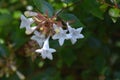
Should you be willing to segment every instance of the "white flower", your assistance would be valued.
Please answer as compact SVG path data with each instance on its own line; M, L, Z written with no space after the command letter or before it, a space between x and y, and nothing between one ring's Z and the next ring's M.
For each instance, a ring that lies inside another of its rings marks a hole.
M83 38L85 37L81 34L80 34L83 28L79 28L77 29L73 28L68 24L70 23L67 23L68 31L69 29L69 34L67 35L70 40L71 40L72 44L75 44L77 40L78 39Z
M41 53L41 55L43 59L47 58L51 60L53 59L52 53L55 52L56 52L56 50L52 48L49 48L49 43L48 39L50 38L47 38L44 43L43 48L39 49L38 48L35 52Z
M53 40L58 39L59 39L59 43L61 47L62 46L64 42L65 39L67 39L67 33L66 35L67 30L63 30L62 28L57 26L58 25L53 24L53 27L56 33L56 34L52 36L52 38Z
M24 33L29 34L31 34L36 28L36 26L32 27L30 27L31 25L34 21L32 18L28 18L28 19L23 15L21 15L21 21L20 28L26 28L26 32Z
M25 34L26 33L28 35L30 35L36 28L36 26L30 28L26 28Z
M31 18L27 19L24 15L21 15L21 21L20 28L30 27L30 25L34 22Z
M37 31L34 32L35 35L32 36L31 39L36 41L39 45L41 48L43 44L43 43L45 40L45 35L42 34Z

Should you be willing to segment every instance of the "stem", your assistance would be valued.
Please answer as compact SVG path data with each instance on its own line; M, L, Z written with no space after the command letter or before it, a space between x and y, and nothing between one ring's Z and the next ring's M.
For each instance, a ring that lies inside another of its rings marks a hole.
M106 0L103 0L101 4L105 4L109 6L109 7L113 7L114 8L115 7L119 9L117 4L116 0L113 0L114 2L113 1L114 5L109 4L104 1Z
M55 16L57 16L66 9L67 9L75 5L76 6L78 4L80 4L78 3L84 0L80 0L78 1L77 1L72 4L68 6L68 5L67 3L67 7L64 7L57 12L56 12Z

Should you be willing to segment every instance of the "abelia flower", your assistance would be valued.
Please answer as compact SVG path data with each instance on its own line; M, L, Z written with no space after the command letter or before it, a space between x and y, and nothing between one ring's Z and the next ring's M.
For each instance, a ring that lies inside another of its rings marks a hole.
M65 39L67 39L67 33L66 35L67 30L63 30L62 28L55 25L53 25L56 32L56 30L58 30L52 37L53 40L59 39L59 43L61 47L62 46L64 42Z
M75 44L77 40L77 39L84 38L83 34L81 34L81 32L83 28L79 28L77 29L71 27L67 21L67 25L69 32L68 36L67 34L69 40L70 39L73 45L74 44Z
M45 35L40 33L41 32L35 31L34 34L36 34L32 36L31 39L36 41L39 45L41 48L45 40Z
M49 48L49 40L48 42L49 38L47 38L44 43L43 48L39 49L38 48L35 52L41 53L41 55L43 59L47 58L51 60L53 59L52 53L55 52L56 52L56 50L52 48Z
M36 26L32 27L31 28L31 24L35 21L31 18L28 18L28 19L23 15L21 15L21 21L20 28L26 28L25 34L26 33L27 34L31 34L36 28Z

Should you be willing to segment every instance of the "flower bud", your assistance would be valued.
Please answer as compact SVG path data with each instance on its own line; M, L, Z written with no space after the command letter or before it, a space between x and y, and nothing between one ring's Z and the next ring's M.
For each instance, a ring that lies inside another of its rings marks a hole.
M24 13L26 17L37 16L37 13L35 12L29 11L25 11Z
M12 71L16 71L17 70L16 66L12 65L11 66Z
M33 6L29 5L25 8L30 11L31 10L33 10Z
M16 71L16 73L21 80L25 80L25 76L21 73L18 71Z

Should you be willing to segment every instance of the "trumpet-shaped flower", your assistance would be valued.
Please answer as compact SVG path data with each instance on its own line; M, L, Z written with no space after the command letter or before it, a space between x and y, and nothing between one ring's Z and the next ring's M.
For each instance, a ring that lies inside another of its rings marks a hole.
M84 38L83 34L81 34L81 32L83 28L79 28L77 29L73 28L68 24L70 23L67 23L68 31L69 29L69 34L67 35L70 40L71 40L72 44L75 44L77 40L77 39Z
M56 33L56 35L55 33L52 37L53 40L58 39L59 39L59 43L61 47L62 46L64 42L65 39L67 39L67 33L66 35L67 30L63 30L62 28L57 26L57 25L54 24L53 27Z
M38 48L35 52L41 53L41 55L43 59L47 58L51 60L53 59L52 53L55 52L56 52L56 50L52 48L49 48L49 40L48 42L49 38L47 38L44 43L43 48L39 49Z
M36 26L32 27L30 27L31 25L34 21L32 18L27 19L24 15L21 15L21 21L20 28L26 28L26 32L24 33L29 34L31 34L36 28Z
M31 39L36 41L39 45L41 48L45 40L45 35L42 34L37 31L34 32L35 35L32 36Z

